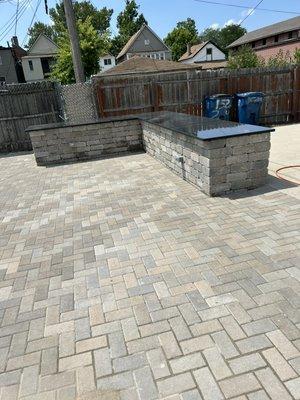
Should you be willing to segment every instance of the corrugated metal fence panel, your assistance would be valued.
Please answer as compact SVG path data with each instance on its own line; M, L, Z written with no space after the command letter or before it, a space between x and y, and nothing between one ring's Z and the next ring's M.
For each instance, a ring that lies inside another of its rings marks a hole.
M105 117L160 110L168 110L189 113L202 116L202 101L205 96L220 93L232 94L251 91L260 91L266 94L261 116L261 122L267 124L275 124L300 120L300 85L300 67L289 66L282 68L260 68L236 70L201 71L191 70L176 72L154 73L148 73L137 75L107 76L97 76L92 80L97 96L99 113L100 117Z
M51 123L59 121L60 107L60 101L56 84L48 81L32 83L0 85L0 151L5 151L31 150L32 148L29 136L25 131L28 126L40 124Z

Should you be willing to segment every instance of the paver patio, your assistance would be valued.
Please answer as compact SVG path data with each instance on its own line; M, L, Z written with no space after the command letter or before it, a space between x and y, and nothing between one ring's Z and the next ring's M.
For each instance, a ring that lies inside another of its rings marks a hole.
M233 399L237 400L300 399L300 275L296 253L299 243L299 200L296 187L287 187L273 178L270 186L233 198L209 198L145 154L47 168L36 167L33 154L0 157L0 283L0 374L1 400L135 399L204 400Z

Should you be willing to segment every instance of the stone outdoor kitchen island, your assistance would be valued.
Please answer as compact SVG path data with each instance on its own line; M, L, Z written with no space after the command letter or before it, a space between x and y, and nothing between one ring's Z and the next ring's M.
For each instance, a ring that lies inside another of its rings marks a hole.
M214 196L225 194L242 189L252 189L264 185L267 179L270 142L270 132L275 130L270 128L243 124L166 111L138 115L115 119L94 121L89 123L71 124L57 124L36 126L28 128L38 165L48 165L67 162L81 161L123 154L143 149L185 180L195 185L207 195Z

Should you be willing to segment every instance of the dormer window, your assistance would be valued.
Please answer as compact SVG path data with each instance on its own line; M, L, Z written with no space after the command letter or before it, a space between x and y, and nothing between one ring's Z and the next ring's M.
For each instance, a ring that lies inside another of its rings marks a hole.
M144 43L147 47L150 43L150 40L149 39L145 39L144 42Z

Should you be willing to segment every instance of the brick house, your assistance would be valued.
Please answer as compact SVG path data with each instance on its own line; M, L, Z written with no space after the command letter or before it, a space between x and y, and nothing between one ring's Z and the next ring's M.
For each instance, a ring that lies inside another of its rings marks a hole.
M276 56L281 49L285 54L287 51L292 55L297 48L300 49L300 16L299 16L255 30L244 35L229 45L228 48L235 51L240 47L244 45L248 45L261 57L267 60L271 57Z

